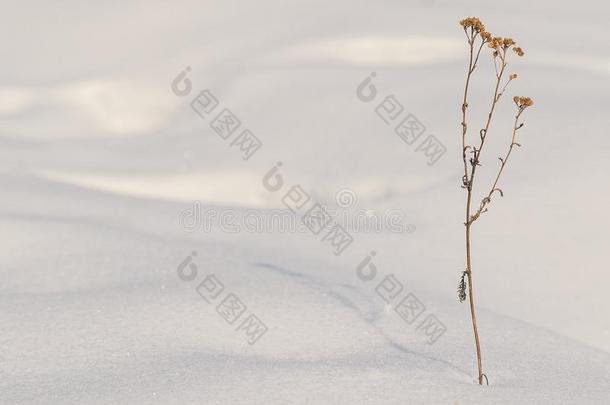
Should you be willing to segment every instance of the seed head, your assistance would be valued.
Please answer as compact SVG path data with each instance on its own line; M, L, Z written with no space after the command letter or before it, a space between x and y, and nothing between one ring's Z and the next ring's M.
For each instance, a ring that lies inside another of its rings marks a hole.
M521 47L514 47L513 50L518 56L522 57L524 54L524 52Z
M489 43L488 42L488 47L493 49L497 49L500 48L503 42L503 38L501 37L493 37Z
M510 48L517 44L515 42L512 38L494 37L488 42L488 47L493 49L496 50L503 49L505 50ZM522 52L521 48L512 48L515 49L513 50L518 49Z
M519 109L524 109L533 105L534 103L532 99L528 97L519 96L515 96L514 98L513 96L513 100Z
M516 44L512 38L504 38L503 41L503 45L506 49L507 48L511 46Z
M477 32L484 32L485 30L484 24L476 17L469 17L460 21L460 25L465 29L471 27Z

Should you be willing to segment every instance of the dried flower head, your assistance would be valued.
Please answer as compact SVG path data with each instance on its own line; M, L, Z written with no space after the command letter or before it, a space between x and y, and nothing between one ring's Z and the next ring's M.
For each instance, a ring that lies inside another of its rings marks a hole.
M515 96L514 98L513 96L513 100L519 109L524 109L533 105L534 104L532 99L528 97L519 96Z
M506 50L507 49L517 44L515 42L512 38L494 37L489 41L488 46L489 47L495 50L502 49ZM518 49L522 52L521 48L518 48Z
M484 32L485 30L484 24L477 18L475 17L469 17L460 21L460 25L465 29L470 27L472 28L477 32Z
M496 49L500 48L503 42L503 38L499 37L493 37L489 43L488 42L488 47L494 49Z
M521 47L514 47L513 50L518 56L522 57L524 54L524 52Z
M513 80L517 78L519 76L515 73L509 75L509 80Z
M490 42L492 38L492 34L486 31L482 31L481 34L480 34L484 42Z

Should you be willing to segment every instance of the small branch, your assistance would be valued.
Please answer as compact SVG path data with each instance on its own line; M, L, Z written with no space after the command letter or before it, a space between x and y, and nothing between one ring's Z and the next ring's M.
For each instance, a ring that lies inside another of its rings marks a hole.
M474 38L470 38L467 33L466 27L464 30L468 39L469 47L469 63L465 86L464 91L462 107L462 145L463 155L464 177L463 184L468 184L469 182L467 168L466 150L470 147L466 145L466 139L467 128L466 117L466 113L468 106L467 99L470 80L473 72L473 64L474 42Z
M504 158L500 157L501 165L489 192L486 197L483 198L477 211L470 217L469 222L470 224L478 219L480 215L487 211L487 206L491 201L492 194L497 190L503 198L503 191L497 187L500 178L513 150L514 146L521 146L519 143L515 142L516 134L518 129L524 125L517 123L521 115L524 110L520 108L516 114L513 129L511 142L507 153Z
M464 174L462 180L462 184L467 189L471 188L469 187L470 181L468 173L468 168L466 154L469 147L466 143L466 136L468 127L466 119L468 104L467 100L470 81L472 75L476 67L482 49L487 42L484 38L481 38L481 42L475 54L475 41L479 33L471 29L471 34L469 37L467 27L464 31L467 38L469 46L469 58L468 71L464 91L463 101L461 109L462 111L462 120L461 124L462 128L462 140L463 160Z

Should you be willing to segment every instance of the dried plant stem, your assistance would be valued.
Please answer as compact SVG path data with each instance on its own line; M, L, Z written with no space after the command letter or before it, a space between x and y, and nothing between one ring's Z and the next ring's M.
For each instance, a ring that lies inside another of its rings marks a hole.
M485 374L483 373L480 340L477 324L473 288L472 264L471 243L471 226L478 216L471 216L471 207L474 181L479 160L480 153L483 148L485 141L493 116L495 109L501 94L499 90L501 81L506 65L504 55L500 56L502 64L500 70L496 75L496 81L493 99L484 129L480 130L480 140L479 147L472 150L473 157L471 161L471 168L470 175L467 175L466 146L463 147L463 157L466 174L465 179L467 194L465 226L466 230L465 234L466 240L466 270L468 278L469 300L470 309L477 356L478 378L479 385L482 385ZM463 108L463 139L465 144L465 138L466 128L465 119L466 101L464 101ZM472 72L471 67L467 80L466 88L467 90L469 77ZM474 47L471 43L471 52ZM468 94L466 89L465 95Z
M483 374L480 341L477 324L475 309L473 290L472 268L471 255L471 246L470 231L471 223L466 226L466 249L467 267L468 285L469 293L468 293L472 324L473 328L473 332L475 340L478 372L478 380L480 385L482 385Z
M468 174L467 156L466 135L467 131L466 114L468 106L467 101L470 79L476 66L473 59L474 49L474 42L475 38L473 33L472 37L468 40L470 49L469 56L469 64L464 93L462 108L462 151L464 171L463 182L463 187L467 188L468 198L466 209L466 273L468 278L469 300L472 324L476 347L477 362L479 379L479 384L482 384L482 364L480 342L477 325L473 292L473 283L471 269L471 257L470 234L470 228L471 224L468 220L470 215L471 183Z
M478 372L478 381L481 386L484 378L488 384L487 376L483 373L480 338L477 323L474 296L472 244L472 227L475 221L485 212L493 194L496 190L503 196L502 190L497 187L500 178L515 146L522 146L515 141L517 131L524 125L518 122L524 109L533 105L533 101L530 97L514 96L513 100L517 107L511 142L507 153L504 158L499 157L501 164L490 190L481 201L477 210L472 207L473 192L477 167L481 165L480 156L486 142L490 126L498 103L509 83L516 78L517 74L510 74L504 86L500 89L501 82L507 66L507 53L510 49L519 56L524 56L524 50L517 46L512 38L493 37L485 28L482 22L477 17L469 17L459 21L465 32L469 47L469 60L462 106L462 156L464 171L462 178L462 186L467 192L465 215L466 268L462 273L458 287L458 299L462 303L468 295L473 332L475 340ZM482 49L485 44L492 49L492 53L496 79L492 102L487 117L484 127L478 133L478 146L472 145L467 142L468 125L467 126L468 93L470 82ZM468 282L468 294L466 293L465 276ZM467 153L473 156L468 158Z

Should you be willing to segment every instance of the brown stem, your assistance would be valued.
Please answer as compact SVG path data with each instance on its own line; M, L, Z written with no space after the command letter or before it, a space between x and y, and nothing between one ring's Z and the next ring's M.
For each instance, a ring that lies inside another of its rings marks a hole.
M466 81L464 92L462 107L462 149L464 172L464 178L467 183L468 179L467 166L466 147L466 141L465 139L467 131L466 117L467 103L467 98L470 79L472 74L473 56L473 51L474 41L469 39L470 51L468 71Z
M482 385L483 377L481 352L480 341L477 324L476 317L474 300L473 289L473 282L471 268L472 263L471 260L471 245L470 232L471 224L466 224L466 235L467 269L469 295L469 301L473 331L475 341L477 358L478 378L479 385Z
M482 365L482 360L480 342L476 317L473 288L472 266L471 243L471 230L472 222L470 214L471 210L472 194L475 176L480 154L483 148L499 96L499 88L506 65L505 60L506 52L499 52L500 58L502 62L500 71L496 76L496 82L493 99L484 129L481 130L479 147L473 151L472 167L469 177L466 171L467 189L466 216L465 220L466 232L466 256L467 266L466 270L468 278L469 298L471 317L476 348L478 375L478 382L482 386L484 375ZM464 123L463 127L465 132L466 125Z
M500 53L500 57L502 62L501 68L499 74L495 77L497 77L492 103L484 129L481 132L480 142L479 147L476 152L474 156L474 163L472 166L470 177L470 189L472 190L473 183L476 170L477 164L479 160L480 153L483 148L496 106L499 100L499 88L501 81L503 75L506 67L505 54ZM467 203L470 204L470 197ZM467 217L467 222L469 219Z
M469 64L467 76L464 91L462 107L462 149L464 172L464 178L467 184L468 180L467 163L466 149L467 151L466 142L467 125L466 122L466 113L468 106L467 101L470 79L475 69L481 51L486 41L482 39L475 57L474 54L474 45L477 34L474 31L470 37L465 30L470 48L469 57Z
M513 129L511 142L507 153L503 159L500 159L502 163L491 187L489 192L486 197L482 200L479 208L472 218L471 223L478 219L481 214L486 211L485 207L491 202L491 197L494 191L498 190L502 194L501 190L497 188L498 182L509 159L513 149L515 145L519 145L515 141L517 131L520 127L518 123L519 118L524 110L523 108L519 108L517 114L515 118Z
M524 109L519 109L515 119L512 136L511 143L508 151L502 162L501 166L493 184L487 197L491 197L491 195L496 188L497 184L505 166L507 163L514 147L516 145L515 141L517 130L519 129L518 120Z

